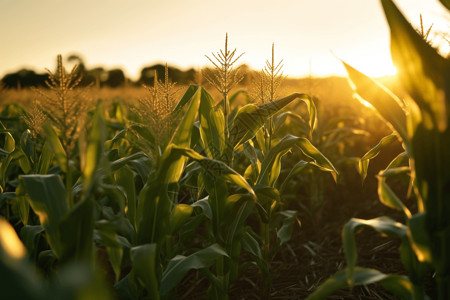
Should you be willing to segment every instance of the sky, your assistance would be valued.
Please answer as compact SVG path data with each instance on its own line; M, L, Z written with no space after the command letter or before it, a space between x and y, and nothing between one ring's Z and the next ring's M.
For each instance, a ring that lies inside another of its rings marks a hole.
M7 73L27 68L40 72L54 68L57 54L62 54L63 58L73 54L81 55L87 68L102 66L109 69L117 67L122 68L131 79L137 79L142 67L158 63L167 63L183 69L204 67L210 64L205 56L224 48L225 33L228 33L228 47L244 54L239 61L259 70L271 56L272 43L275 43L275 61L283 59L284 73L290 77L313 76L345 75L345 71L338 59L343 60L369 75L375 77L395 73L389 50L389 32L379 0L175 0L81 0L77 1L55 0L0 0L0 26L2 34L0 48L0 78ZM425 27L429 27L434 22L433 29L449 32L449 19L441 5L435 0L396 0L399 6L413 24L420 24L419 14L422 13Z

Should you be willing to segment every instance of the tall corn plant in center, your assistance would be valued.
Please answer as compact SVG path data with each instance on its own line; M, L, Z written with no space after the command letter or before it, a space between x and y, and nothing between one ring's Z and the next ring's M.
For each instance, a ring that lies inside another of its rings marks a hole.
M397 66L400 78L408 95L404 103L396 96L380 84L364 75L348 65L344 64L358 96L371 104L403 143L406 153L398 156L384 171L380 172L378 193L382 203L397 210L403 211L406 222L403 224L386 217L380 217L372 220L352 219L345 226L343 230L344 249L346 253L347 267L325 282L309 299L321 299L336 289L354 285L378 282L395 294L405 299L423 299L427 297L424 285L425 276L430 269L435 273L436 289L433 293L435 299L450 299L450 161L449 157L450 149L450 59L443 57L416 32L400 12L392 0L381 0L391 33L391 49L392 57ZM362 226L369 226L382 233L401 238L402 244L400 253L403 264L409 272L409 278L391 274L384 274L376 270L356 267L357 256L353 231ZM389 176L410 173L414 193L417 199L417 212L413 213L407 208L390 188L386 181ZM365 155L363 165L377 152L376 146L373 151ZM400 162L405 156L409 157L409 167L402 167ZM447 9L450 9L449 1L441 1ZM379 144L388 143L391 138L387 138Z

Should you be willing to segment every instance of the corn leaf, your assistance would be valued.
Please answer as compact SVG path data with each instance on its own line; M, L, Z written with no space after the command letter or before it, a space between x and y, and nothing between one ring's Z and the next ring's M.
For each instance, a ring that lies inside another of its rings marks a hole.
M415 293L413 285L406 277L398 275L385 274L373 269L356 267L354 271L354 286L366 285L378 282L385 288L395 295L400 297L403 299L419 299ZM346 270L341 270L328 279L313 293L306 298L308 300L317 300L324 299L335 291L346 287L350 287L347 282Z
M362 182L364 182L367 176L368 167L370 162L370 159L375 158L381 151L384 148L390 144L397 140L397 136L395 134L391 134L391 135L383 137L378 144L367 152L359 161L359 169L361 177Z
M283 217L283 221L281 226L277 231L277 235L279 242L280 246L288 242L291 238L293 230L295 224L299 222L297 218L298 212L293 210L285 210L277 213Z
M136 192L134 178L134 174L129 167L125 166L115 172L115 179L116 183L124 189L127 199L127 209L126 213L129 220L135 229L136 227L136 211L137 207L136 196Z
M418 213L411 217L409 221L408 234L410 238L412 247L417 257L420 262L427 262L432 263L432 254L430 246L431 245L430 238L427 231L426 226L426 215L423 213Z
M102 106L98 106L93 117L92 126L90 130L87 142L87 147L85 157L82 161L84 161L83 172L83 187L85 192L91 190L94 182L94 174L100 164L100 162L104 155L104 145L106 138L106 127L105 125Z
M50 146L48 141L46 141L42 149L41 155L39 158L38 169L38 173L41 174L47 174L49 168L50 168L54 155L54 154L51 150L51 146Z
M378 195L381 203L382 203L387 206L392 208L403 212L407 218L411 218L411 213L409 210L392 190L386 182L385 178L380 177L378 181Z
M367 226L374 229L379 232L391 236L399 237L403 240L406 236L407 230L406 226L387 217L380 217L368 220L353 218L346 223L343 229L342 234L343 242L347 265L346 272L348 286L354 286L356 279L355 275L357 258L357 253L355 241L355 231L362 226Z
M313 160L313 164L317 165L320 169L326 171L331 172L335 180L338 173L332 163L316 148L312 145L310 141L305 138L292 136L293 135L287 135L276 145L269 150L264 159L261 166L261 171L257 183L258 184L269 185L269 176L273 166L280 154L280 153L284 153L294 146L298 146L304 154L308 157Z
M171 231L172 234L174 234L184 225L191 215L193 211L193 206L185 204L179 204L175 205L172 211L170 223Z
M207 156L214 159L221 160L225 149L225 139L224 130L225 122L223 113L219 106L216 106L212 97L207 91L202 88L201 95L201 101L199 110L200 128L200 135L202 139Z
M308 106L310 117L310 130L313 130L317 121L317 114L315 104L307 94L296 93L281 99L275 100L275 101L260 105L249 104L241 108L238 112L233 122L230 132L231 149L236 149L241 144L254 137L258 130L263 126L267 119L276 113L281 109L293 101L299 99L305 102Z
M309 165L309 163L305 161L301 160L302 161L297 162L290 170L288 174L282 184L281 183L279 190L281 195L284 191L287 185L290 181L292 177L293 177L299 173Z
M442 131L446 129L448 125L448 119L450 115L450 92L450 88L448 82L450 74L450 59L441 57L434 48L423 39L420 35L409 23L391 0L381 0L390 29L391 35L391 52L393 60L397 67L399 75L408 92L412 98L420 108L422 116L422 121L427 129L436 128Z
M157 248L156 244L147 244L131 248L131 256L133 264L133 271L136 277L139 281L146 289L150 298L156 300L160 299L160 294L158 290L158 282L156 274L156 270L157 266L156 263L157 257L156 259Z
M187 256L178 255L171 260L162 275L160 290L159 291L162 296L166 295L184 276L189 270L207 268L216 262L217 259L224 256L228 258L228 255L218 244L214 244L206 248L198 251L186 257Z
M408 142L406 126L406 115L402 107L403 105L400 99L381 84L365 75L344 62L343 63L347 71L352 87L358 95L360 100L364 100L370 103L376 110L382 119L384 119L393 131L397 132L399 137L407 144Z
M67 161L66 154L58 137L55 131L51 125L47 124L44 127L46 139L51 150L53 152L57 162L59 166L63 172L67 173Z

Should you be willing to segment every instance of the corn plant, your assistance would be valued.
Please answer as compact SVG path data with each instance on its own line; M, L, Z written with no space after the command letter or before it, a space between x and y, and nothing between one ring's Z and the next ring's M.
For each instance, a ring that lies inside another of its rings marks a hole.
M380 84L344 63L357 94L363 99L369 102L392 129L396 137L402 142L406 152L395 158L378 176L379 185L378 192L380 200L383 204L403 212L405 224L393 220L387 217L381 217L369 220L353 219L346 224L343 230L343 239L347 263L346 269L339 272L325 282L309 299L320 299L335 290L343 287L378 282L393 293L405 299L427 299L424 281L429 271L433 270L436 283L436 291L433 291L433 299L448 299L450 295L449 270L449 242L448 217L450 213L448 205L448 185L450 181L449 174L446 169L450 166L446 155L449 151L450 131L448 126L449 110L449 88L450 60L442 56L422 38L405 19L391 0L381 0L391 31L391 53L408 96L404 102ZM354 232L362 226L369 226L382 233L400 238L402 242L400 253L404 266L410 272L408 277L391 274L384 274L376 270L356 267L357 259ZM387 178L406 174L410 176L414 194L417 200L417 212L411 212L389 186ZM367 153L360 162L361 169L367 168L368 160L376 155L382 146L392 141L395 137L389 136L382 140L380 144ZM446 8L450 9L448 2L442 1ZM409 158L409 165L404 164L405 158Z

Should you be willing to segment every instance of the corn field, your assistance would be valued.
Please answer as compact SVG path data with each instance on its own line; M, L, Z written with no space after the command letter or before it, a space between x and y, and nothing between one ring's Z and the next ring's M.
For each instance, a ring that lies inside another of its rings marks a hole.
M381 0L391 35L391 55L398 69L398 86L390 88L343 61L355 99L370 105L371 110L350 97L328 106L327 95L310 85L293 83L283 75L283 61L276 58L275 44L261 72L254 72L251 82L243 83L244 71L239 66L241 52L231 48L226 34L224 49L205 55L211 66L193 85L183 86L171 81L168 66L163 77L154 76L154 83L140 87L138 96L122 94L109 98L97 87L79 87L82 76L77 67L67 71L60 54L56 71L48 71L47 87L21 91L21 96L0 88L0 281L1 299L450 299L450 61L427 41L427 34L414 29L391 0ZM449 1L440 0L448 13Z

